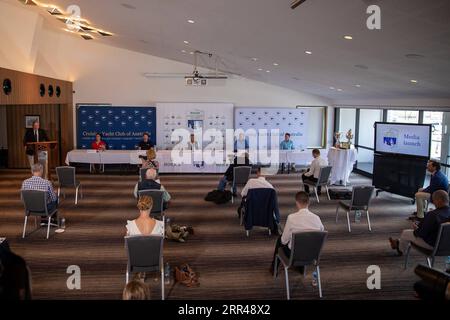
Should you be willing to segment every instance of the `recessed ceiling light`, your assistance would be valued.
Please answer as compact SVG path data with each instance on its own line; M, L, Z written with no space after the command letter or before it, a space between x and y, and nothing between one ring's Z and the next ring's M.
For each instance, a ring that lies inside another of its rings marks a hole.
M193 20L188 20L188 23L193 24L196 22Z
M261 68L259 68L258 71L263 71L263 69Z
M344 90L342 89L337 89L337 91L342 92Z
M355 87L360 88L361 86L362 85L356 84Z
M411 83L417 84L418 82L419 81L412 79L414 80L410 80Z
M181 50L182 53L186 53L186 50Z
M332 90L335 90L335 87L328 87Z
M258 58L251 58L251 60L255 62L258 61Z
M195 53L192 51L189 53L192 55Z
M353 37L349 35L346 35L345 34L344 39L348 40L352 40L353 38Z
M305 54L311 55L313 53L310 51L305 51Z
M185 41L187 40L183 41L185 44L189 44L189 41Z
M279 66L279 64L277 63L273 63L274 66Z
M270 73L271 71L270 70L266 70L266 73Z

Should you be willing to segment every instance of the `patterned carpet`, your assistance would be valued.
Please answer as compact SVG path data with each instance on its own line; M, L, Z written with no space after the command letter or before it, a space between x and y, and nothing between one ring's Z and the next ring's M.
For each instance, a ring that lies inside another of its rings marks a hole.
M75 207L72 192L68 192L68 197L62 203L59 211L66 219L67 231L63 234L51 234L50 240L45 240L45 230L37 231L23 240L21 234L23 223L23 208L19 198L19 190L22 180L27 177L28 171L0 171L0 237L7 237L12 249L27 260L32 273L34 299L120 299L125 280L126 258L123 239L126 221L138 216L132 192L137 177L130 175L98 175L80 174L79 178L83 184L85 197ZM197 288L188 288L172 284L167 287L168 299L285 299L284 275L274 280L268 271L276 238L268 236L265 230L255 229L247 239L243 228L239 224L236 213L237 204L217 205L203 201L205 194L216 186L219 177L214 175L190 175L172 176L162 176L162 182L174 198L167 214L175 223L193 225L196 233L184 244L166 241L164 249L165 260L172 266L187 262L199 273L201 286ZM399 232L410 225L406 218L414 209L409 200L389 194L382 193L371 205L371 216L373 232L369 232L364 217L359 224L353 224L353 233L348 233L343 212L339 224L335 223L336 201L329 201L323 197L320 204L313 203L311 210L319 215L329 233L329 238L323 251L321 266L324 299L415 299L412 287L416 279L412 265L425 260L414 253L410 269L404 271L402 267L403 259L394 256L386 240L391 236L398 236ZM295 211L294 194L300 189L299 175L269 177L278 192L283 225L288 214ZM318 299L318 291L311 286L311 272L304 278L293 271L290 275L293 299ZM67 267L71 265L77 265L82 269L82 289L71 291L66 288ZM369 291L366 285L367 275L366 270L369 265L378 265L381 269L381 290ZM159 283L155 275L150 275L148 282L152 288L152 295L156 300L160 297ZM371 184L366 178L354 175L351 179L352 184ZM442 267L443 260L438 260L437 267Z

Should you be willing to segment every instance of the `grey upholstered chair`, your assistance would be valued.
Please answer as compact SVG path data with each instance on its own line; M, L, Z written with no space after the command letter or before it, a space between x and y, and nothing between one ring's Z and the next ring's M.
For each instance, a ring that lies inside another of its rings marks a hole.
M51 224L51 218L58 212L57 207L51 211L48 210L47 201L47 192L43 191L31 190L21 190L21 196L25 209L25 218L23 231L22 238L25 238L28 219L28 217L35 216L35 226L37 231L37 217L44 217L48 219L47 226L47 232L46 239L49 239L49 235L51 226L58 226Z
M153 202L153 206L150 214L160 217L164 220L164 201L163 199L164 191L160 190L140 190L142 191L138 191L139 198L143 196L148 196L152 198Z
M314 183L315 182L309 181L304 181L304 185L305 184L314 188L315 195L318 203L320 203L320 200L317 192L317 188L320 186L321 187L325 187L328 199L329 200L331 200L328 187L331 174L332 168L331 166L325 166L327 167L322 167L319 174L318 181Z
M161 272L161 296L163 301L165 298L164 287L165 281L164 277L163 246L164 238L161 236L127 236L125 239L125 244L127 253L128 261L126 275L126 283L128 283L130 278L130 274L138 272Z
M413 248L417 251L426 256L427 263L430 268L434 268L435 257L443 256L445 257L450 256L450 221L449 223L445 223L441 225L436 242L434 248L430 250L420 247L413 243L410 243L407 249L405 256L405 261L404 268L407 269L408 265L411 248Z
M58 180L58 198L60 195L61 191L63 191L63 195L65 199L65 193L62 188L75 188L75 205L79 204L78 203L78 196L80 192L81 199L83 197L81 184L76 178L76 168L67 166L65 167L57 167L56 172Z
M346 210L348 227L348 231L351 232L351 229L349 213L352 211L365 211L367 216L368 227L369 231L372 231L370 220L369 209L370 202L373 197L374 192L375 188L372 186L358 186L353 188L351 201L340 201L337 206L336 211L336 224L338 220L339 209L342 208Z
M310 231L304 232L293 233L291 242L292 246L290 258L286 256L283 249L280 248L275 258L274 271L274 277L278 277L278 262L280 261L284 267L287 295L287 299L290 300L290 294L288 272L289 268L294 267L305 267L311 265L315 266L318 279L319 296L322 298L322 291L319 265L321 252L329 232L323 231Z
M252 167L250 166L241 166L233 168L233 182L231 183L233 196L232 197L232 203L234 203L234 190L239 186L245 186L250 178Z

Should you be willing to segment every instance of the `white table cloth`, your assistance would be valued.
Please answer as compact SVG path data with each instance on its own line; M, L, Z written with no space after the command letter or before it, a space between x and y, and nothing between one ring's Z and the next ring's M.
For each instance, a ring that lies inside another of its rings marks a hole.
M349 183L349 178L352 171L357 160L357 150L352 148L347 150L343 149L331 148L328 153L328 161L330 166L332 166L332 170L330 179L332 184L339 184L342 182L346 187Z
M65 161L68 166L72 163L99 164L123 164L138 165L142 162L139 156L146 155L146 151L126 150L108 150L100 152L93 150L73 150L68 153ZM172 150L158 150L156 160L160 163L160 173L213 173L222 174L227 170L228 164L206 164L201 161L195 160L193 154L191 156L193 164L175 164L172 158ZM305 166L310 164L312 160L311 150L305 151L280 151L279 158L279 163L283 163L287 159L291 162L301 166ZM321 154L326 158L326 151Z

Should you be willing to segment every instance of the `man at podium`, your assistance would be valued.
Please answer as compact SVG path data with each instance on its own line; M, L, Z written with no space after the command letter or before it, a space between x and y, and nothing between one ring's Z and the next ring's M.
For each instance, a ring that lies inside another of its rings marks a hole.
M49 141L47 134L44 130L40 128L40 124L39 121L34 121L32 128L27 130L24 137L23 141L28 159L29 160L30 168L34 165L34 161L35 150L33 146L29 145L29 143L42 142ZM44 173L44 177L48 176L47 175L48 169L48 153L45 151L41 151L38 155L39 163L41 163L45 171Z

